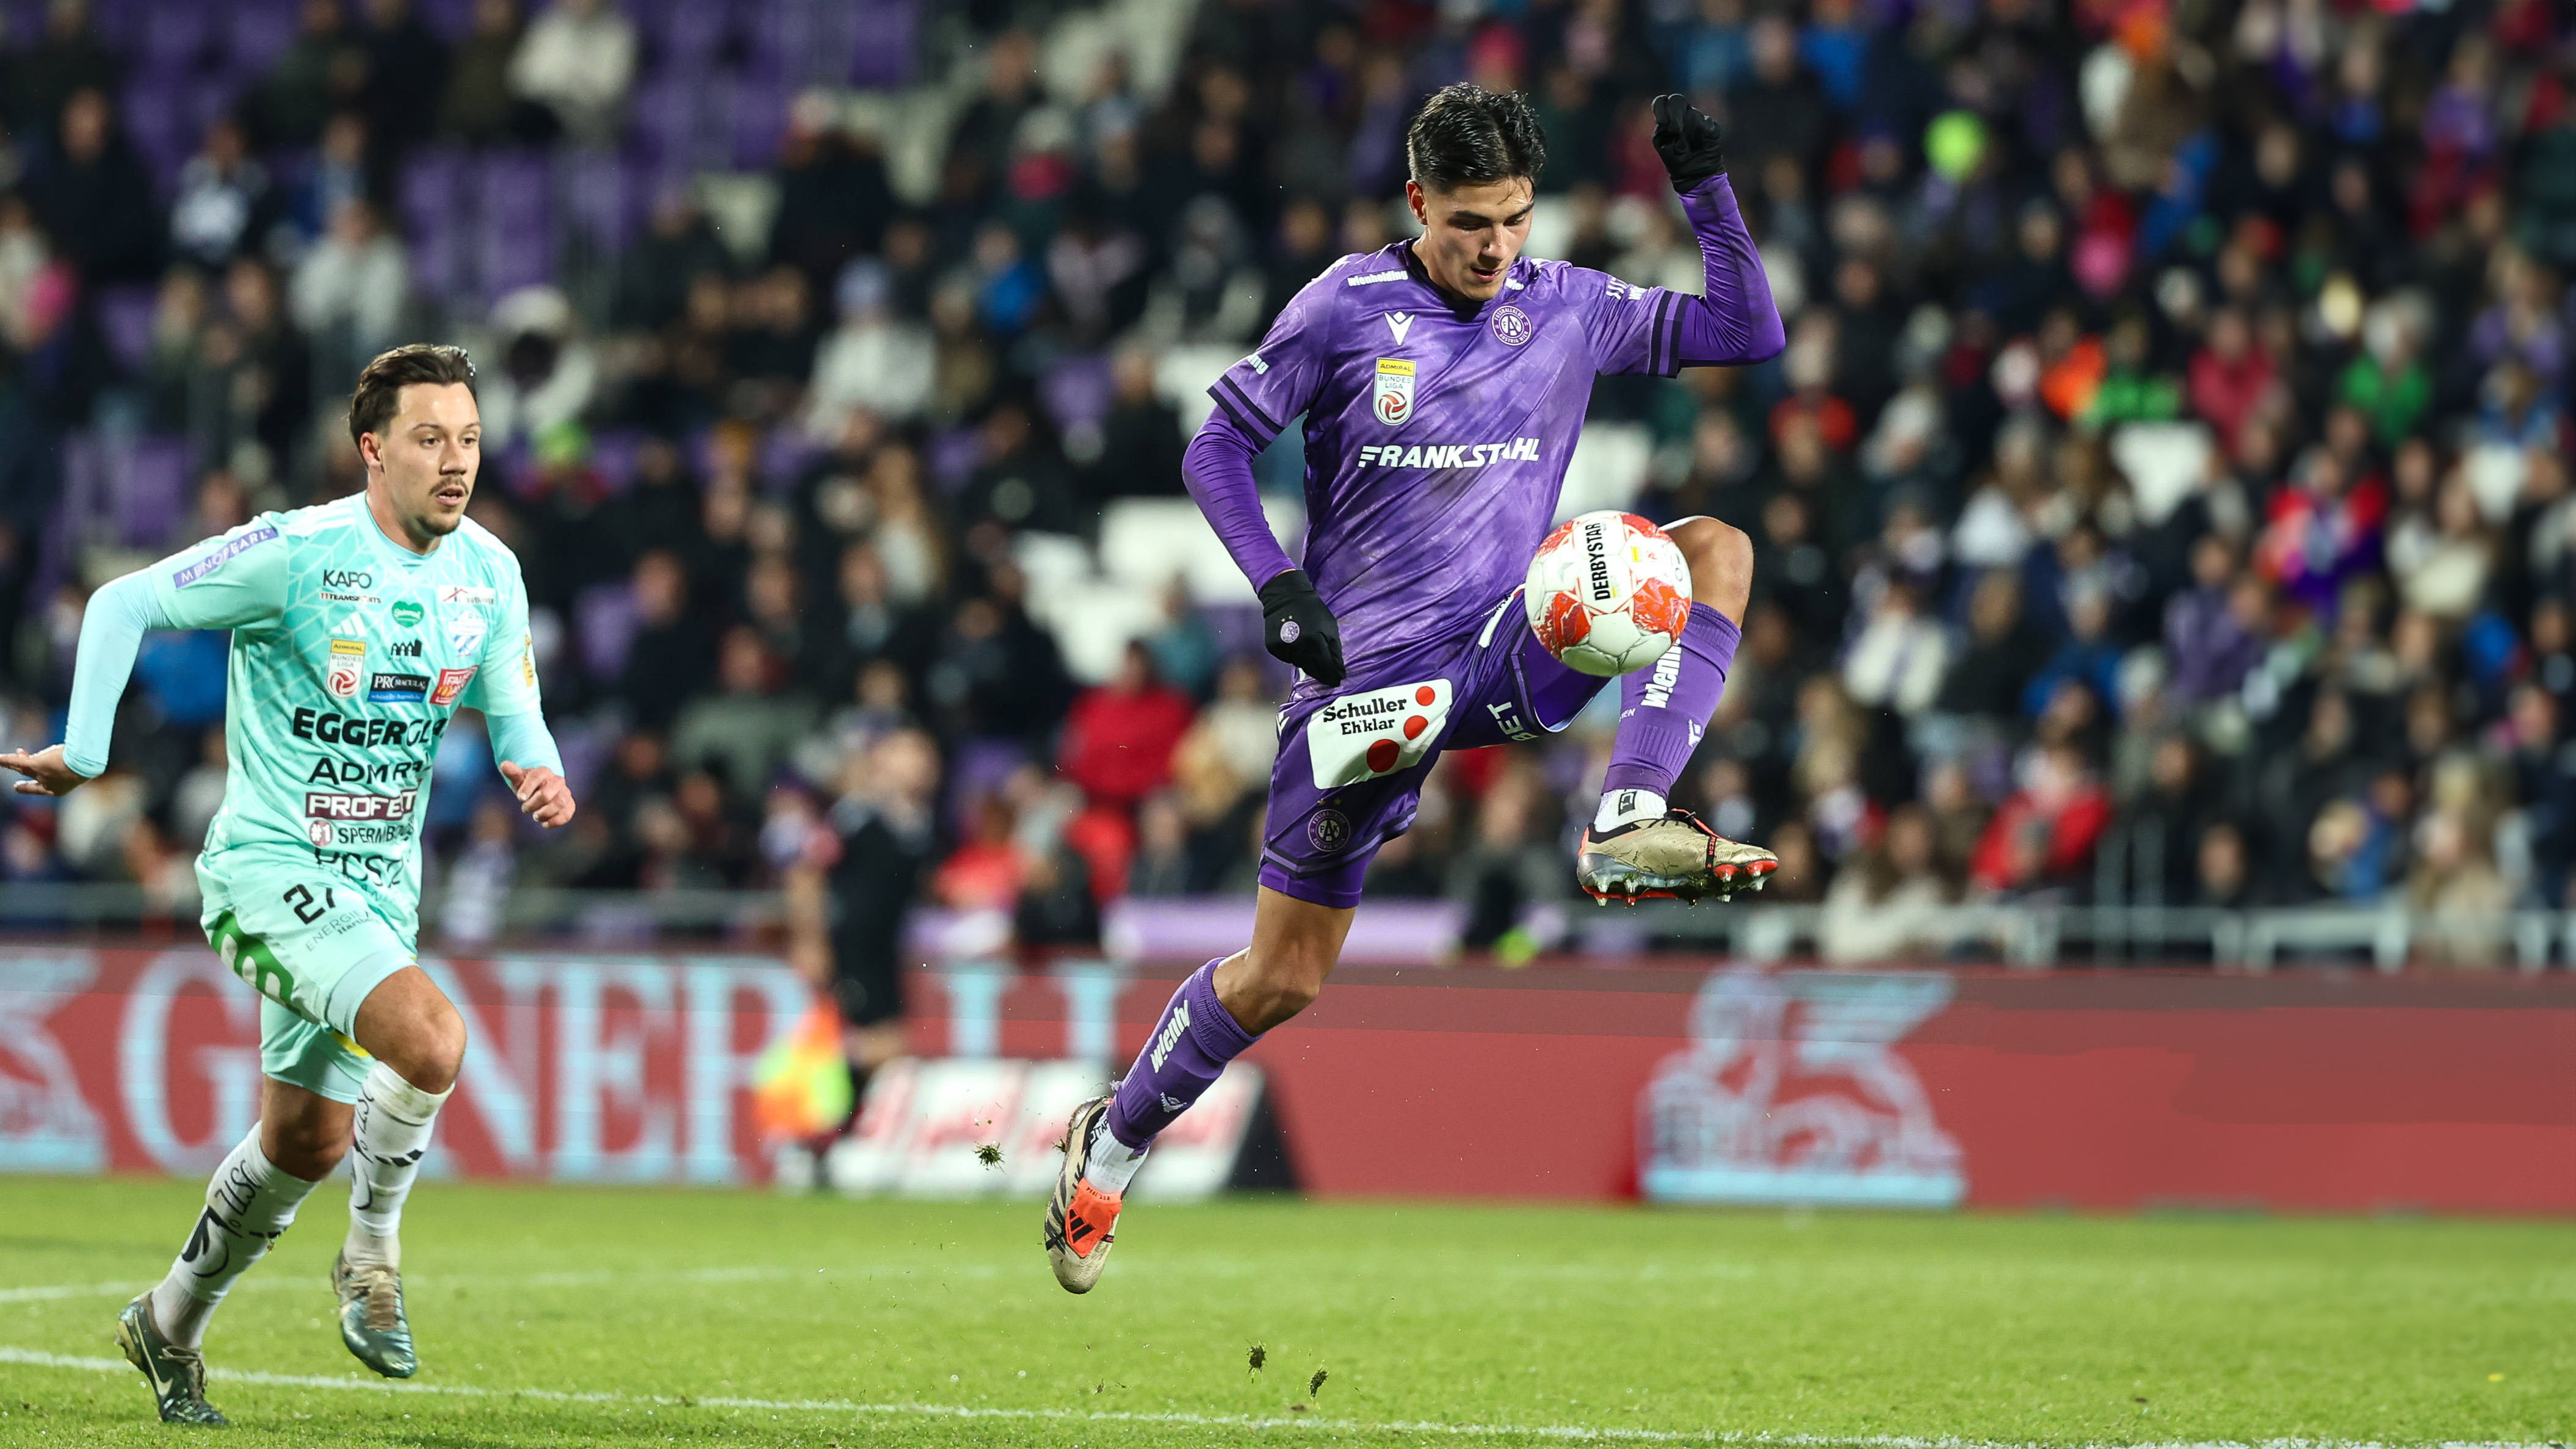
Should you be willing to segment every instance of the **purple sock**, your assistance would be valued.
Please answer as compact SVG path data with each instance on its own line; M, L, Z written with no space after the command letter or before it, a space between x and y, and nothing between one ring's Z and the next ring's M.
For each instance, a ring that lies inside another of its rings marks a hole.
M1621 714L1603 790L1642 789L1669 797L1680 773L1694 753L1722 695L1728 671L1740 640L1739 626L1707 603L1694 602L1680 640L1651 668L1621 676Z
M1217 997L1213 977L1219 961L1211 961L1193 973L1175 992L1142 1051L1120 1084L1107 1117L1108 1131L1131 1150L1142 1150L1216 1081L1226 1064L1258 1040L1244 1031Z

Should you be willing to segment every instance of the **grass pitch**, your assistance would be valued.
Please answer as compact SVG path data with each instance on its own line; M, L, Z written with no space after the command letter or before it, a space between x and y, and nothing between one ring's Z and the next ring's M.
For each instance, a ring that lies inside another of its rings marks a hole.
M432 1449L721 1441L749 1445L1502 1444L1724 1438L1899 1445L1932 1437L2047 1445L2276 1439L2548 1443L2576 1431L2576 1224L1852 1215L1248 1202L1132 1210L1102 1288L1079 1300L1056 1289L1039 1250L1036 1207L839 1201L691 1191L485 1187L427 1183L405 1217L410 1304L425 1367L402 1391L364 1374L336 1341L325 1274L344 1225L342 1189L328 1185L225 1306L207 1342L232 1445L411 1445ZM200 1201L191 1182L0 1180L0 1445L164 1445L197 1432L164 1428L108 1340L114 1311L164 1267Z

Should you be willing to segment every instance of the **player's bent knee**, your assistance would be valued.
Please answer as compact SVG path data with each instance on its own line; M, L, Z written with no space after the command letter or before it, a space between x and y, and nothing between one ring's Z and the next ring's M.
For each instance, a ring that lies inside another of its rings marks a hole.
M1694 601L1708 604L1739 623L1750 597L1755 554L1751 539L1741 528L1701 515L1670 526L1669 532L1691 566Z
M349 1148L345 1120L336 1123L308 1122L263 1122L261 1150L277 1168L305 1181L318 1182L336 1170Z

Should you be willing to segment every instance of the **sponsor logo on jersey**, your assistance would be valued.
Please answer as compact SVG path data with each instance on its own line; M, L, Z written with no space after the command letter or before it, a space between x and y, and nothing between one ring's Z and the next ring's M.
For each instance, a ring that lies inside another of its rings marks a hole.
M1403 424L1414 415L1415 364L1407 359L1381 358L1376 361L1374 412L1379 421L1390 426Z
M429 702L434 706L445 707L455 703L477 672L477 666L441 669Z
M388 655L398 658L423 658L423 643L417 639L406 639L393 642L387 648Z
M426 676L416 674L376 673L370 676L367 699L372 703L421 703L430 685Z
M377 596L365 594L338 592L327 590L320 591L320 597L327 602L360 605L371 605L380 602Z
M452 655L459 657L472 657L480 654L489 627L481 618L470 618L452 619L447 623L447 637Z
M337 698L353 698L357 695L367 646L363 640L334 638L330 641L325 683L327 691Z
M1255 351L1249 354L1241 361L1240 365L1247 366L1257 375L1266 375L1268 368L1266 361L1259 352Z
M1358 467L1461 468L1480 468L1496 463L1540 460L1540 438L1526 437L1505 442L1447 445L1363 445L1355 457Z
M1410 327L1415 319L1411 312L1392 311L1383 315L1392 335L1395 345L1400 346L1404 345Z
M1158 1036L1151 1055L1151 1068L1159 1071L1188 1028L1191 1015L1189 1001L1185 998L1174 1004L1172 1016Z
M378 762L358 760L338 760L325 756L316 761L308 776L307 784L393 786L399 788L418 786L428 773L431 761L412 759Z
M418 601L405 599L395 602L389 609L390 616L399 627L416 628L425 616L425 610Z
M1612 300L1644 301L1648 294L1647 288L1628 283L1616 278L1612 278L1607 280L1606 295Z
M308 837L317 849L337 845L396 844L408 842L412 834L412 827L407 824L351 824L318 819L308 821Z
M452 584L441 586L437 591L438 602L445 604L476 604L489 605L496 601L496 591L492 586Z
M234 557L260 543L275 539L279 535L273 525L263 524L229 540L209 555L173 572L173 587L184 588L208 576Z
M1356 275L1346 279L1346 286L1356 287L1403 280L1408 276L1406 270L1397 269Z
M374 581L372 573L365 570L339 569L326 569L320 574L324 589L359 592L373 587Z
M368 749L391 745L409 748L434 744L446 728L446 719L437 717L410 718L374 717L298 708L291 713L290 730L297 739Z
M1507 346L1518 347L1525 345L1534 334L1534 324L1527 314L1515 305L1505 304L1492 314L1489 325L1494 336Z
M350 821L386 821L407 819L417 803L418 790L408 788L391 795L368 793L305 792L303 814L309 818Z
M1439 739L1454 697L1451 682L1444 678L1348 694L1329 701L1309 718L1304 730L1314 783L1318 789L1333 789L1389 774L1421 762Z

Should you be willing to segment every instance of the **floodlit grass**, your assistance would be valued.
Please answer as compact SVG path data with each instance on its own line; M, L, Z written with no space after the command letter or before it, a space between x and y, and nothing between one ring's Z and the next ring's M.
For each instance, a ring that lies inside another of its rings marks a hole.
M484 1187L427 1183L405 1221L410 1304L425 1367L409 1391L386 1390L338 1345L324 1276L344 1224L342 1188L330 1184L225 1306L208 1341L214 1400L236 1420L222 1444L420 1446L430 1449L719 1441L760 1445L1217 1445L1241 1443L1555 1443L1574 1436L1932 1436L2042 1444L2275 1439L2551 1441L2576 1430L2576 1225L2495 1222L1845 1215L1255 1201L1130 1211L1108 1277L1087 1299L1062 1294L1044 1266L1035 1206L856 1202L693 1191ZM133 1372L103 1370L115 1310L163 1269L195 1212L200 1187L179 1181L0 1181L0 1445L169 1445Z

